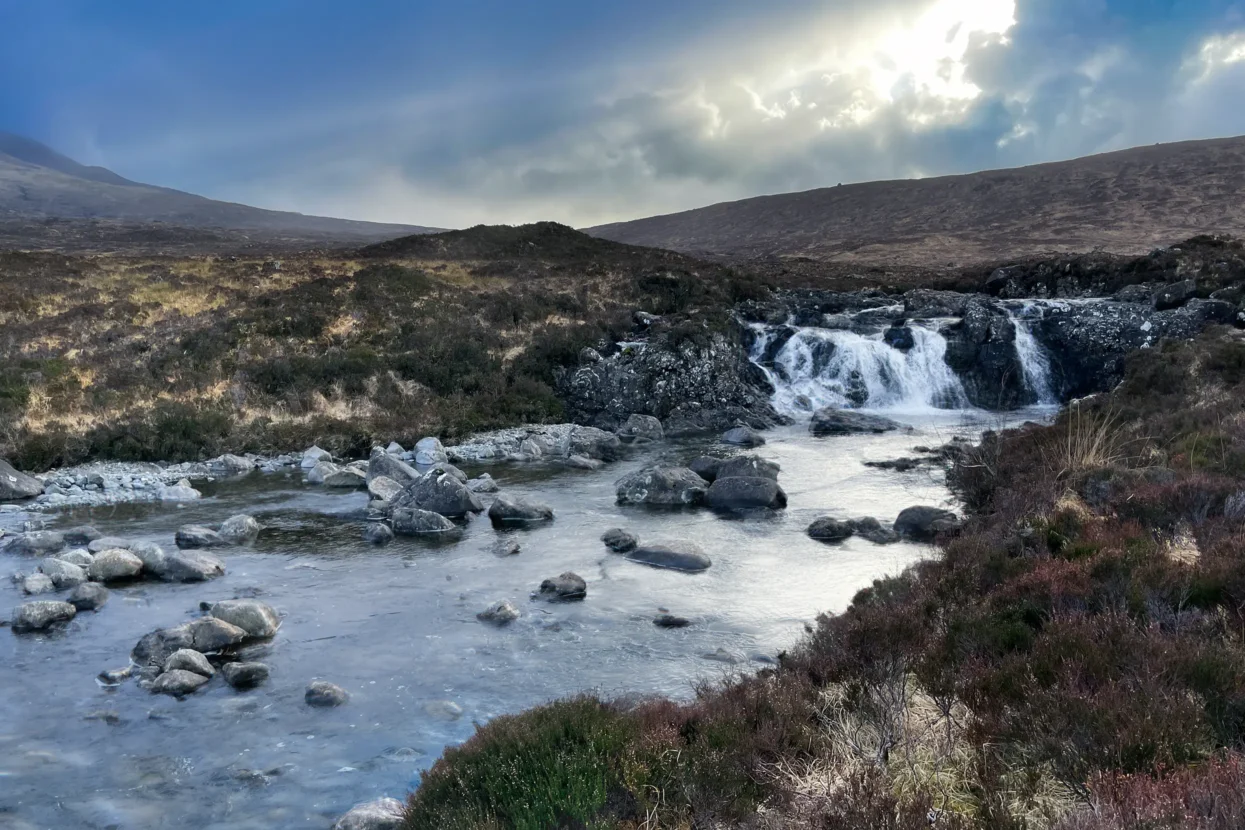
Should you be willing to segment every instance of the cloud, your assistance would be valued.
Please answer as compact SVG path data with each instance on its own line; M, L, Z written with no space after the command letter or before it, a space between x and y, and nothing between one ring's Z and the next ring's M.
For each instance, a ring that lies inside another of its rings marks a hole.
M685 209L723 200L865 180L943 174L1045 161L1153 142L1245 132L1245 114L1237 104L1245 84L1245 10L1229 0L853 0L826 5L792 0L763 9L754 3L691 5L693 11L719 10L715 26L687 26L683 42L655 38L645 47L642 20L634 20L628 49L584 57L541 71L479 73L440 85L418 84L402 95L393 82L305 110L275 109L271 116L206 128L192 118L158 131L130 152L153 170L168 157L167 173L190 157L235 175L202 180L211 194L276 207L391 221L447 225L556 219L581 226Z

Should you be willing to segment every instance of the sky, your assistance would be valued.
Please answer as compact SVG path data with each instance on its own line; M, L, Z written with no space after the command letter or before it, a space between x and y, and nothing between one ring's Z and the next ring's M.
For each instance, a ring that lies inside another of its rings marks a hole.
M525 0L216 0L198 3L142 0L0 0L0 128L40 140L83 163L104 165L132 179L260 206L342 217L446 227L553 220L584 227L759 195L881 179L925 177L1069 158L1149 143L1245 134L1245 0Z

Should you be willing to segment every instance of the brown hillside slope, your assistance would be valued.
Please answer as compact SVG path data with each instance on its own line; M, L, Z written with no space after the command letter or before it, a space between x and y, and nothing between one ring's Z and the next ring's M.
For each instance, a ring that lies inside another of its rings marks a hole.
M938 178L866 183L754 198L669 215L594 227L588 233L620 242L737 259L802 256L825 261L895 265L967 264L1048 253L1101 249L1132 255L1200 233L1240 233L1245 227L1245 136L1142 147L1064 162Z

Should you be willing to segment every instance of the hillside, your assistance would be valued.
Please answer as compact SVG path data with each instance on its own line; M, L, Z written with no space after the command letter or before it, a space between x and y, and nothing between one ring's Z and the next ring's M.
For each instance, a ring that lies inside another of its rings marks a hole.
M176 190L133 182L103 168L82 165L37 142L0 131L0 242L4 247L49 248L60 250L89 250L119 244L124 247L151 244L181 249L245 247L251 244L359 244L436 229L355 221L268 210L215 200Z
M674 214L589 228L592 235L621 242L734 259L805 257L827 262L904 266L966 264L1013 259L1047 253L1098 250L1133 255L1201 233L1240 233L1245 227L1245 205L1238 196L1245 183L1245 137L1142 147L1064 162L938 178L865 183L747 199Z

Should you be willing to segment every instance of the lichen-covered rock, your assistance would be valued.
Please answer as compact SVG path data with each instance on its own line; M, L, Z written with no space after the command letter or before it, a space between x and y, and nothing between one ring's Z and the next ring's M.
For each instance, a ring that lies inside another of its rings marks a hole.
M22 587L24 594L32 596L51 593L56 590L55 585L50 577L42 573L36 573L25 577L22 583Z
M432 470L407 485L391 502L391 509L395 511L402 508L409 508L430 511L448 517L459 517L484 511L484 507L478 496L456 477L446 472Z
M106 583L110 582L136 578L143 570L143 563L140 558L128 550L116 549L110 549L95 555L89 570L90 578L94 581Z
M651 415L632 413L618 431L619 438L625 441L634 441L638 439L655 441L664 438L664 430L660 420Z
M30 531L15 536L7 543L6 550L11 553L30 555L46 555L53 554L64 549L66 545L63 534L53 531Z
M64 590L71 589L87 581L87 573L83 568L56 558L47 558L41 562L39 567L43 574L47 576L57 590Z
M381 502L387 503L392 501L403 489L403 485L388 477L384 476L379 476L370 480L367 485L369 495L373 498Z
M73 619L77 611L74 605L67 602L43 600L24 603L14 610L11 622L11 627L14 633L25 633L45 630L58 623L65 622Z
M66 600L79 611L95 611L102 607L106 604L109 594L106 588L98 583L86 582L73 588Z
M710 484L689 469L680 467L654 467L635 472L619 480L616 486L618 504L641 504L657 506L694 506L702 503Z

